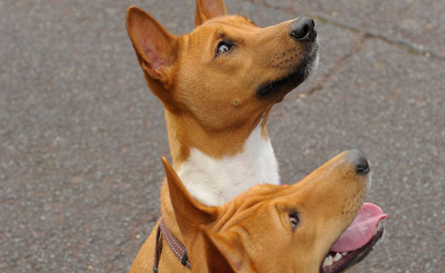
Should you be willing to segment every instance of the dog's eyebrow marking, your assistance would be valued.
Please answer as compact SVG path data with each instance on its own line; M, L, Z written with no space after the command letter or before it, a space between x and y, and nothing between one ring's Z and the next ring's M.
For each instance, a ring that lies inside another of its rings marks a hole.
M221 39L225 39L227 36L227 34L223 31L220 29L218 29L217 34L217 36Z
M237 45L237 42L233 39L228 36L225 32L220 29L219 29L216 34L219 38L219 39L224 40L230 42L236 43Z

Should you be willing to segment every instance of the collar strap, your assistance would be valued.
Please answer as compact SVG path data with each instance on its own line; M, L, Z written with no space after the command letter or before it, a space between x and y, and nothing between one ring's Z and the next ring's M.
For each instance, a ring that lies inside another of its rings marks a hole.
M187 251L185 247L169 230L166 226L162 218L158 226L156 237L155 256L153 269L154 273L158 273L161 252L162 252L162 238L163 236L167 244L173 253L180 261L182 265L186 266L191 270L191 264L189 260L188 261L188 256Z

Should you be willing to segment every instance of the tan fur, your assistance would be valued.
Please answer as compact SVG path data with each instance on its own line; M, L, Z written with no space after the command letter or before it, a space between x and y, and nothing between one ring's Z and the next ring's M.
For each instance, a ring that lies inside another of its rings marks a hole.
M290 27L294 21L289 21L265 28L260 28L243 16L228 16L223 0L198 0L195 18L195 28L193 32L180 37L169 33L151 16L137 7L129 7L127 17L127 29L149 87L164 105L169 144L174 166L178 169L189 157L191 149L194 148L215 159L236 155L241 152L247 139L253 130L261 123L262 129L262 138L269 139L266 123L270 111L275 103L282 101L285 95L299 84L289 85L260 100L256 95L257 88L263 84L284 78L294 71L308 53L305 45L290 38ZM151 234L141 249L134 262L131 272L152 272L154 234ZM161 191L161 211L168 227L176 237L183 239L175 220L168 189L164 181ZM236 44L235 52L215 58L215 50L219 42L227 36ZM174 257L167 253L162 256L161 267L167 266Z
M353 219L361 206L366 193L368 178L355 172L356 167L346 152L331 160L298 183L288 187L269 185L258 185L224 205L217 207L207 207L199 203L189 195L174 170L165 158L163 160L167 175L170 198L173 202L174 215L182 236L182 241L188 250L193 272L205 273L232 272L299 272L304 273L319 272L319 268L331 246ZM169 255L170 249L166 248L162 251L160 272L181 272L184 268L176 257ZM289 220L289 213L298 212L301 223L293 232ZM172 221L165 216L165 220Z
M189 258L192 264L192 272L217 272L300 272L305 273L318 272L323 259L334 242L352 221L360 208L367 190L368 177L355 173L356 166L350 159L348 151L339 155L322 166L298 183L288 187L269 185L258 185L224 205L217 207L206 207L195 200L188 193L174 170L164 157L163 161L167 176L166 186L162 188L163 204L163 218L174 234L179 234L178 239L183 242L189 252ZM152 270L154 255L154 233L152 233L141 249L130 272L148 272ZM181 265L164 241L164 246L159 267L161 272L187 272L191 270ZM289 214L295 211L300 215L301 223L293 233L289 223Z
M240 152L247 137L273 105L281 100L292 88L272 95L266 99L258 99L255 95L256 88L262 83L285 77L294 66L300 62L305 49L289 37L290 21L266 28L259 28L243 16L223 16L206 21L189 34L177 37L167 32L150 15L135 7L130 7L128 12L127 27L141 65L145 73L148 85L153 92L165 104L167 125L173 160L176 168L187 159L191 147L197 149L215 158L236 154ZM214 57L216 44L227 32L236 43L237 49L236 59L226 56ZM162 61L153 65L150 59L144 51L143 43L149 43L154 42L153 48L160 50L155 58ZM267 135L264 118L263 123L263 133Z

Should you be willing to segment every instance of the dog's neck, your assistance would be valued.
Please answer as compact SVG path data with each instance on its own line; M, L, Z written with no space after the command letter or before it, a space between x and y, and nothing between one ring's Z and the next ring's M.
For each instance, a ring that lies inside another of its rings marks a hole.
M175 168L190 194L206 205L215 206L225 203L256 184L279 184L279 177L278 166L271 143L268 137L265 125L265 120L258 119L249 126L254 129L245 128L237 129L241 132L231 132L222 136L215 134L209 135L202 132L189 121L184 124L184 120L167 111L166 116L170 147ZM193 136L184 134L186 132L193 132ZM187 130L180 130L186 125Z

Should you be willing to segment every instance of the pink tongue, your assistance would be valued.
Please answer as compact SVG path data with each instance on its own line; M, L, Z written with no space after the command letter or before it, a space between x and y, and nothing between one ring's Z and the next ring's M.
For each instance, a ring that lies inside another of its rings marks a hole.
M379 222L387 217L383 212L381 208L373 204L369 203L364 203L359 212L357 216L353 222L339 238L335 243L331 250L335 252L346 252L358 249L362 247L370 241Z

